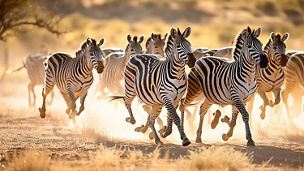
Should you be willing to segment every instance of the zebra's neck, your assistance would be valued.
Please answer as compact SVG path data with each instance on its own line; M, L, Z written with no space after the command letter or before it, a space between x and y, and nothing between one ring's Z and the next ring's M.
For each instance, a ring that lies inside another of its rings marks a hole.
M169 67L168 72L172 73L170 74L178 78L181 78L185 73L185 64L180 60L179 59L179 54L177 50L176 44L175 44L173 39L172 36L169 36L166 49L165 48L165 52L167 56L166 60L168 61Z
M270 38L269 40L265 47L264 48L264 53L266 54L269 61L269 63L266 68L268 70L272 72L272 73L277 72L281 69L281 67L279 61L277 61L278 57L277 59L276 55L281 55L279 54L274 52L274 47L273 42Z
M76 64L79 74L80 72L83 77L87 77L87 76L92 74L93 66L91 63L92 62L89 62L87 58L86 53L83 53L82 56L79 56L75 63L76 63Z

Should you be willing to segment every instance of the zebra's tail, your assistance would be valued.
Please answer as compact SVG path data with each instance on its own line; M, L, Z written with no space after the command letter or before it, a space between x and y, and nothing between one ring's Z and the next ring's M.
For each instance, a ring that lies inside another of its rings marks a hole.
M124 99L124 96L111 96L109 101L118 100L120 99Z
M24 68L25 68L25 63L23 61L23 65L20 67L16 69L12 70L7 70L6 73L8 74L19 71Z

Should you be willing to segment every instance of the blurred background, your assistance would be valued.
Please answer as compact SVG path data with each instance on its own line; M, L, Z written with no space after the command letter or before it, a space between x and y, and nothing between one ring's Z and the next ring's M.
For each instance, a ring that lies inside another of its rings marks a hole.
M144 35L146 40L152 32L164 34L170 31L171 27L178 27L184 30L187 26L191 26L192 32L189 38L193 49L198 47L217 48L229 46L237 33L248 25L254 28L262 27L261 41L265 44L271 32L290 33L290 38L286 41L287 49L303 50L302 44L304 40L304 0L174 0L67 0L38 0L34 1L26 0L24 5L21 0L21 8L26 13L20 13L20 18L26 14L29 21L34 21L34 24L25 24L3 33L0 28L0 34L5 35L0 42L0 75L6 68L11 69L19 67L29 54L40 52L41 49L46 48L53 52L67 52L74 55L84 41L89 37L97 39L105 38L104 48L117 47L124 50L127 42L127 35L137 36ZM28 80L25 69L20 72L7 75L0 84L0 110L4 115L16 111L25 112L38 118L39 114L37 108L29 109L27 103L27 84ZM111 106L105 102L98 102L94 96L94 89L99 78L95 78L94 86L90 90L90 95L87 109L81 117L91 116L91 120L85 122L91 125L93 120L96 125L100 126L112 135L121 135L121 129L114 129L109 125L112 121L118 126L124 125L128 126L124 131L129 132L134 130L123 119L128 115L122 103ZM266 121L276 122L275 127L267 129L265 122L260 122L259 114L254 116L260 123L253 126L255 134L265 138L272 129L280 127L286 123L286 116L282 117L277 113L280 109L271 111L271 116L281 121L266 118ZM62 97L57 93L57 100L50 108L53 114L64 117L65 106ZM294 131L295 135L288 134L292 140L299 135L303 135L303 125L298 123L300 130ZM35 90L38 98L37 105L41 105L41 87ZM239 138L244 142L245 132L242 124ZM211 133L216 136L216 140L221 140L221 132L215 131ZM288 129L288 125L279 131L284 137ZM139 114L135 117L142 116L140 123L144 123L146 116ZM97 113L104 107L108 109L101 114ZM128 133L120 137L131 138ZM122 109L118 111L114 109L118 105ZM120 117L114 122L113 115ZM304 120L302 114L302 120L294 119L299 122ZM0 9L0 17L4 11ZM259 113L258 106L254 110ZM258 105L261 105L261 100L258 100ZM0 0L1 4L6 0ZM15 11L21 11L17 7ZM303 139L299 140L304 144ZM14 11L10 16L14 16ZM178 140L178 135L174 138Z

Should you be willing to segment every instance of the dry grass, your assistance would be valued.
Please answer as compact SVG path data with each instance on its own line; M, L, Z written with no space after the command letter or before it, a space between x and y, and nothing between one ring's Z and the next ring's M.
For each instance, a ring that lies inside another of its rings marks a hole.
M81 134L83 139L95 142L96 144L100 144L109 139L104 133L105 132L100 132L96 130L96 128L91 127L87 125L88 126L84 126L81 130Z
M230 147L212 147L208 148L202 148L196 151L194 151L190 152L189 156L183 157L179 163L183 164L181 166L184 170L188 171L207 170L241 170L249 167L251 163L251 157L247 157L246 154L241 152L237 151Z
M11 160L9 160L6 170L11 171L45 171L49 169L50 163L50 158L49 158L47 153L46 152L32 151L25 151L20 154L15 154Z

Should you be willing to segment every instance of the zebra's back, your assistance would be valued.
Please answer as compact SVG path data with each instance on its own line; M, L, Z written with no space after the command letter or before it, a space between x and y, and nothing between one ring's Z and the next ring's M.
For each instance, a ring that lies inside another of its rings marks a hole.
M170 91L170 94L172 94L172 98L177 100L182 98L185 92L187 86L186 78L179 80L172 79L172 81L168 76L166 71L168 63L165 59L161 59L158 55L137 55L130 59L131 60L127 63L126 70L126 77L130 75L134 76L134 82L136 93L139 99L145 103L150 105L157 104L161 105L164 103L161 96L161 91Z
M304 53L296 53L290 57L285 68L286 78L286 88L289 88L289 85L296 85L304 87Z
M28 56L24 64L27 71L28 76L32 84L36 84L38 85L43 84L44 79L45 75L45 70L44 63L46 60L46 58L47 57L38 55L39 56L33 55L29 55L31 56Z
M255 80L250 80L247 84L246 80L239 80L237 79L239 72L240 72L236 62L231 62L225 58L213 57L203 57L198 60L194 68L191 72L197 77L202 88L202 91L207 99L211 102L220 105L228 105L233 103L231 96L231 88L234 87L241 98L246 101L252 97L255 92L257 87L256 88ZM235 85L237 84L242 86Z

